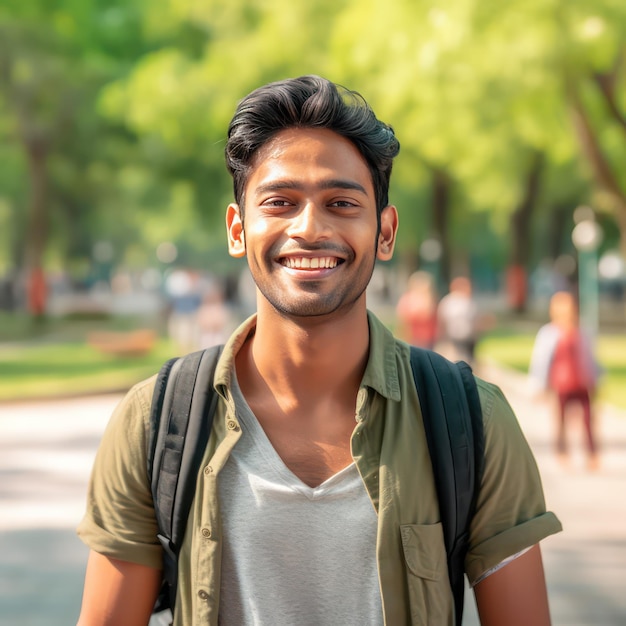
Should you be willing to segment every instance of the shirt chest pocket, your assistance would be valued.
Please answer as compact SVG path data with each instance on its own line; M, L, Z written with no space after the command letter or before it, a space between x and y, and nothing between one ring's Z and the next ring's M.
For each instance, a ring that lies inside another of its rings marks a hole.
M404 558L407 572L406 576L412 624L423 626L429 625L438 626L452 623L453 605L447 570L446 556L442 525L439 523L430 525L402 525L400 529Z

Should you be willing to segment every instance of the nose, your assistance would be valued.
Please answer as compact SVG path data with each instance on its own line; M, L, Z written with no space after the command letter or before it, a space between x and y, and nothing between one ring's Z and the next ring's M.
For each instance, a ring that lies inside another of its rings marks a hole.
M329 217L323 208L318 206L313 202L306 202L301 209L290 218L287 233L290 238L306 240L307 241L316 241L328 238L331 233L331 229Z

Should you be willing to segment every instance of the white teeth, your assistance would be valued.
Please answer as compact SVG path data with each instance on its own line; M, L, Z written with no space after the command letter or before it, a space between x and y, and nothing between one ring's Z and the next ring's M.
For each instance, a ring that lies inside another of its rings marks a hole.
M292 269L330 269L336 267L338 263L337 257L316 257L312 258L304 257L299 258L289 257L283 260L285 266Z

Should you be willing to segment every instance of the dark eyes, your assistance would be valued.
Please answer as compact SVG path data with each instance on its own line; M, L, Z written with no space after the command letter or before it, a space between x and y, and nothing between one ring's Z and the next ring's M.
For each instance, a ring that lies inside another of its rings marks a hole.
M261 201L260 206L264 208L268 211L274 211L282 213L289 210L298 208L300 201L296 199L278 198L269 198ZM332 198L326 201L325 205L328 210L334 210L343 214L347 211L355 211L359 209L361 205L357 201L353 201L346 199L341 199L333 200Z
M337 207L342 208L350 208L356 206L355 204L349 201L345 200L339 200L330 204L329 206Z
M288 200L282 199L270 199L262 202L262 205L266 206L283 207L291 206L295 206L296 203ZM346 200L335 200L337 201L330 202L327 206L344 208L348 208L357 206L356 204L350 201Z
M266 201L265 202L264 200L263 205L267 206L280 207L286 207L292 205L290 204L293 204L286 200L280 199L271 199Z

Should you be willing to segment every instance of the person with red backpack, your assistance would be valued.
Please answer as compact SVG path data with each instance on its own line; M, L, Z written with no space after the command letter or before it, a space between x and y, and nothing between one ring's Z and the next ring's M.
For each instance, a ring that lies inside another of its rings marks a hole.
M568 452L566 432L566 424L570 408L578 404L582 411L588 455L588 465L590 469L596 469L598 465L597 445L593 427L592 402L598 382L600 368L595 358L590 340L579 326L577 306L574 295L568 292L561 291L554 294L550 301L550 322L539 329L535 342L530 367L530 376L541 388L553 391L558 401L556 436L556 452L563 461L567 460Z

